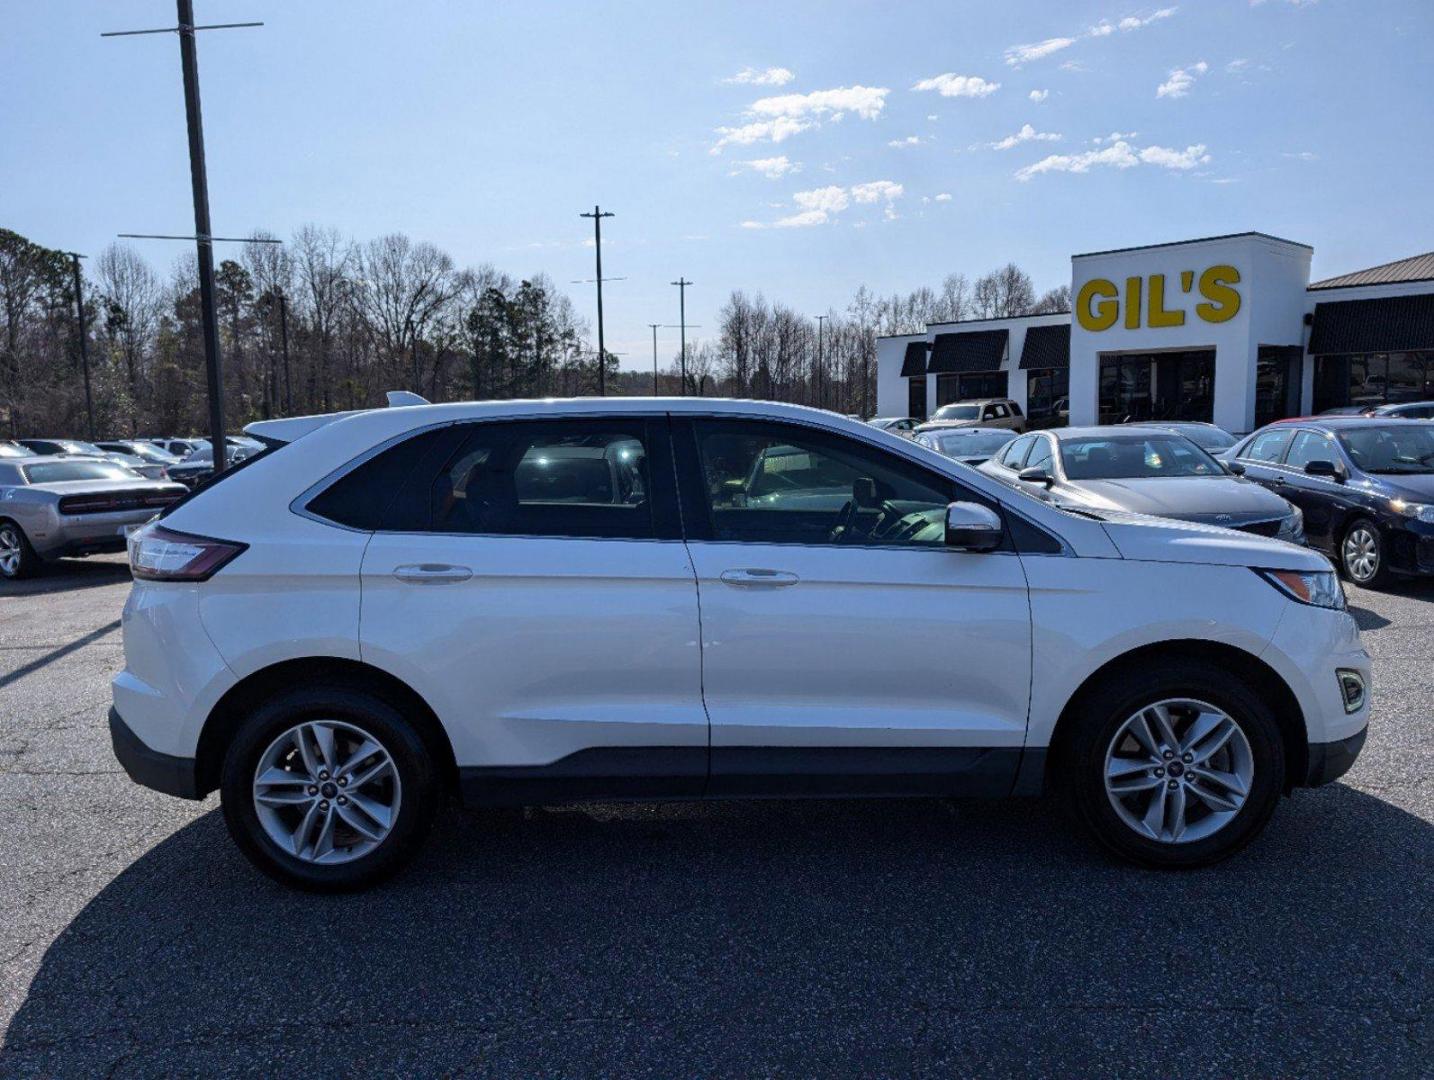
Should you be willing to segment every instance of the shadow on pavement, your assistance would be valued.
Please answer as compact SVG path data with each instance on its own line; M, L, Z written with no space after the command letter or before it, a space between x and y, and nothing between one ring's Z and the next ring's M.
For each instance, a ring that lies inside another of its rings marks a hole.
M128 563L122 558L102 558L98 559L62 559L55 563L46 565L38 576L16 581L0 581L0 597L37 595L127 583L132 580Z
M151 849L102 891L48 949L0 1052L0 1074L30 1075L320 1072L512 1075L671 1075L1134 1072L1141 1075L1418 1074L1428 1065L1434 839L1429 824L1380 800L1339 785L1286 800L1264 838L1238 858L1207 871L1162 875L1111 864L1089 850L1049 804L915 801L728 803L445 814L419 861L395 882L367 894L328 898L289 892L254 873L233 848L215 810Z

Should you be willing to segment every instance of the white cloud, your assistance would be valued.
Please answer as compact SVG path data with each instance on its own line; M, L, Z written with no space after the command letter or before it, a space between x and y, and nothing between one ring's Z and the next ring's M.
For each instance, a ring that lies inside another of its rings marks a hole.
M1118 31L1125 33L1140 29L1170 17L1176 13L1177 7L1172 6L1159 9L1145 16L1127 16L1114 23L1104 20L1074 36L1060 36L1048 38L1038 42L1016 45L1007 48L1004 53L1005 63L1015 66L1041 59L1068 48L1083 38L1102 38L1112 36Z
M889 180L877 180L845 188L837 185L832 185L793 193L792 201L798 209L797 213L779 218L769 224L756 221L743 221L741 227L753 229L774 228L803 228L826 224L854 204L868 204L885 203L884 215L889 219L896 217L892 204L904 195L904 186Z
M758 99L747 111L757 117L783 117L795 119L816 117L838 119L849 111L863 119L874 120L883 110L889 89L856 85L800 94L788 94Z
M800 171L802 165L790 161L785 155L734 162L731 176L743 171L749 171L757 173L768 179L778 179L790 173Z
M1188 170L1209 162L1211 158L1203 144L1193 145L1181 150L1157 146L1150 146L1137 149L1122 138L1100 149L1075 154L1051 155L1016 172L1014 177L1023 182L1043 173L1054 172L1085 173L1094 168L1112 167L1123 170L1144 164L1172 170Z
M1196 79L1208 71L1208 64L1203 60L1184 68L1177 68L1170 71L1169 78L1157 88L1157 98L1167 97L1176 98L1187 96Z
M921 136L915 135L911 135L904 138L892 140L888 141L887 145L892 148L903 148L914 147L922 144L924 140Z
M1298 152L1286 152L1282 153L1282 157L1308 162L1318 160L1318 155L1310 151L1302 151Z
M1039 104L1043 102L1049 97L1049 90L1045 89L1034 89L1029 92L1028 97L1031 102Z
M729 145L748 145L759 142L780 143L790 136L807 130L814 126L811 122L802 121L784 117L772 120L751 122L738 127L718 127L717 132L720 137L710 152L715 154L720 153L723 147Z
M900 184L887 180L879 180L853 186L850 190L851 196L855 202L866 204L883 200L889 203L900 197L904 194L904 187Z
M1137 137L1138 132L1133 131L1124 133L1116 131L1106 136L1098 136L1092 139L1092 142L1097 145L1108 142L1114 142L1122 140L1128 140Z
M750 67L746 67L732 76L721 80L724 84L735 85L782 86L792 81L795 77L793 72L783 67L771 67L761 70Z
M960 97L985 98L1000 88L1001 83L988 81L978 76L967 76L948 72L919 81L910 88L914 91L937 91L942 97Z
M948 202L952 200L952 195L944 192L936 195L933 199L937 202Z
M926 119L931 122L936 122L939 118L937 114L927 114Z
M1022 143L1030 141L1058 141L1063 137L1058 133L1040 132L1028 123L1023 125L1019 131L996 142L988 144L989 148L997 150L1008 150Z
M1230 60L1225 66L1226 73L1237 74L1247 69L1250 65L1251 61L1247 58L1238 58Z

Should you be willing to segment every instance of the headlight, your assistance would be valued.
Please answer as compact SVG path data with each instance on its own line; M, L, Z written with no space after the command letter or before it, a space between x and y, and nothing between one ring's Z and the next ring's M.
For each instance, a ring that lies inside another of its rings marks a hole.
M1291 598L1303 604L1336 610L1345 610L1346 602L1341 583L1333 571L1256 570L1264 579Z
M1283 540L1302 544L1304 540L1304 525L1303 514L1299 507L1291 505L1291 514L1280 523L1276 538Z
M1428 504L1408 502L1403 499L1391 499L1390 506L1395 511L1413 517L1422 522L1434 524L1434 505Z

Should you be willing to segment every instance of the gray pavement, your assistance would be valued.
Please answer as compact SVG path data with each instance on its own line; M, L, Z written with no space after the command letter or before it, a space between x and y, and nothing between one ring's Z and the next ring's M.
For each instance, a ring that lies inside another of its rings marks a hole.
M364 1074L511 1076L654 1076L845 1075L1430 1076L1434 1022L1434 583L1350 595L1375 658L1375 719L1364 755L1342 783L1285 800L1265 836L1239 857L1209 871L1158 875L1110 863L1085 844L1054 807L1040 802L826 801L587 807L500 813L446 812L419 861L395 882L365 895L323 898L289 892L251 870L230 843L213 797L201 804L173 800L130 784L110 755L105 724L109 678L122 662L117 621L129 581L120 559L73 562L37 581L0 589L0 1076Z

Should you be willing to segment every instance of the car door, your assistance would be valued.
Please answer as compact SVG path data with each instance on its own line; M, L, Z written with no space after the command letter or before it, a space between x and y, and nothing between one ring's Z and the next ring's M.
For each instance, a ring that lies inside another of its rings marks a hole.
M954 481L865 441L812 426L755 419L712 417L676 421L675 432L686 536L697 576L702 618L704 700L712 726L711 791L716 794L895 792L925 791L1003 793L1009 790L1025 733L1031 671L1029 596L1020 558L1011 551L972 555L944 547L944 507L957 498L978 499Z
M1280 464L1291 442L1294 428L1278 427L1255 433L1236 455L1236 459L1244 468L1244 476L1278 493L1285 484L1285 473L1280 469Z
M1293 437L1284 459L1285 483L1275 489L1303 512L1306 539L1310 545L1327 551L1333 549L1335 527L1354 503L1347 485L1333 478L1308 475L1304 470L1308 462L1321 460L1343 467L1343 458L1330 435L1312 429L1299 429Z
M429 702L449 730L465 790L479 799L516 793L536 797L699 794L707 773L708 724L701 700L697 597L692 568L680 534L666 418L579 418L471 423L431 434L367 547L362 567L361 655L404 679Z

